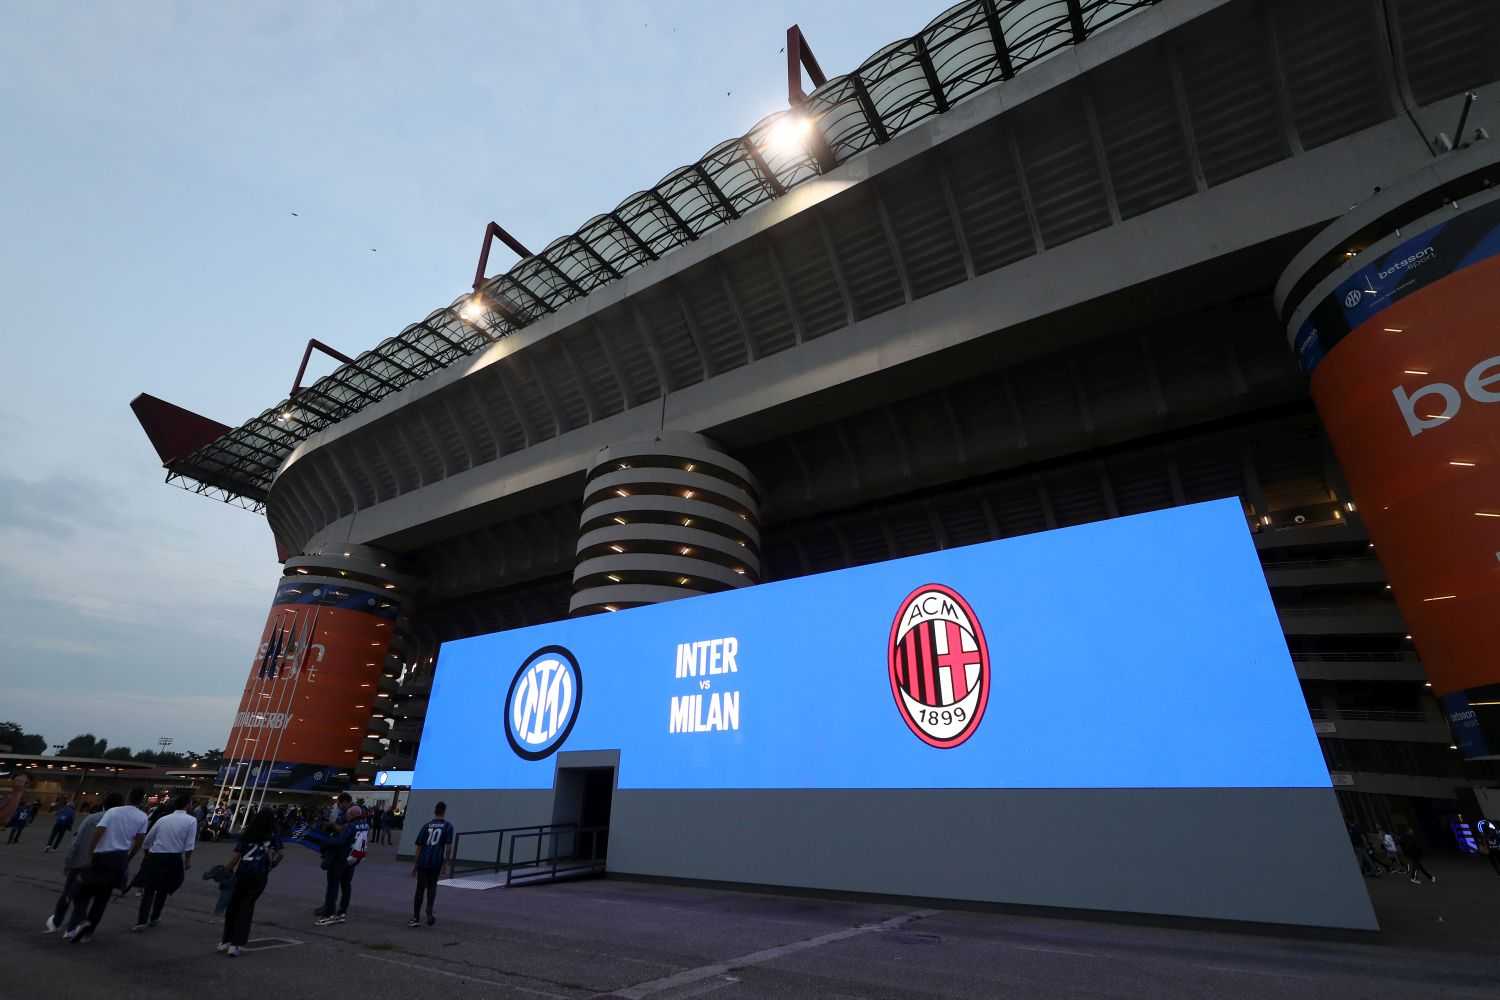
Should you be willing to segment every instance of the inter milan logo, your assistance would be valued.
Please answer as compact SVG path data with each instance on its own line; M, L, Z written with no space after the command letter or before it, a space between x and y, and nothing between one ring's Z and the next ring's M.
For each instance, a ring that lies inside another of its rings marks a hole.
M582 698L582 678L576 658L564 646L544 646L526 658L512 681L505 702L505 729L508 742L517 755L528 760L539 760L555 752L567 738L576 720Z
M965 742L976 730L985 712L990 684L989 654L981 626L970 605L954 590L941 584L927 584L912 592L901 604L892 626L888 650L889 675L893 696L908 727L923 741L936 748L953 748Z

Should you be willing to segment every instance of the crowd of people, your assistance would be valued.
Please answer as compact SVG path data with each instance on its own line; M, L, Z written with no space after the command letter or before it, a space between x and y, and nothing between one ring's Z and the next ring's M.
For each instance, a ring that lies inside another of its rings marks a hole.
M1427 878L1430 884L1439 880L1423 864L1424 850L1420 841L1412 830L1406 828L1399 836L1388 830L1377 830L1373 837L1366 835L1357 824L1349 824L1348 832L1363 874L1368 877L1381 877L1394 872L1406 876L1412 884L1420 884L1420 876ZM1500 842L1496 842L1490 856L1494 859L1500 851ZM1500 874L1500 864L1496 864L1496 871Z
M100 800L59 800L52 805L53 827L43 853L65 848L63 889L43 928L48 934L61 930L63 939L73 944L88 942L97 931L112 900L137 889L140 898L132 933L157 928L168 900L185 882L199 839L237 838L227 864L216 865L202 876L220 886L215 912L225 916L218 952L237 958L249 938L257 900L262 896L289 843L318 851L325 874L325 896L315 915L319 927L347 921L355 874L372 844L391 844L393 831L402 828L401 813L341 794L328 809L285 805L261 808L246 816L236 835L229 808L194 800L189 792L148 798L144 789L136 788L126 797L115 791ZM416 889L409 927L418 927L435 923L433 908L440 874L456 837L442 802L414 839ZM14 795L6 825L13 845L40 812L40 802ZM144 855L132 878L130 868L138 854ZM71 831L72 844L63 844Z

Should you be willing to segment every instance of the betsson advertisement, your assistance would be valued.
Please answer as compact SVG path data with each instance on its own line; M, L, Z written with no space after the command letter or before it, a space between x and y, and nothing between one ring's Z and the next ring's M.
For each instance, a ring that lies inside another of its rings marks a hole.
M1328 776L1240 505L1224 499L652 606L459 640L442 648L413 786L419 789L541 789L553 787L557 751L618 750L620 789L1201 788L1330 787Z

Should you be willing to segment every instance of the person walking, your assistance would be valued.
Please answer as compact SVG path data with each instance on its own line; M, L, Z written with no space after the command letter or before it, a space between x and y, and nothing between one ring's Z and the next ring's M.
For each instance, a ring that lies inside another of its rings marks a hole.
M135 933L157 925L168 896L181 887L187 871L191 869L191 860L197 837L197 821L188 811L191 801L190 793L181 793L172 803L173 811L157 820L150 828L143 843L146 854L138 878L143 890L136 923L132 928Z
M26 791L29 786L29 778L23 773L14 773L10 790L0 802L0 824L8 826L15 814L23 804Z
M1384 856L1387 872L1398 867L1405 875L1406 869L1401 857L1396 839L1393 833L1387 830L1380 833L1381 852Z
M418 833L414 842L415 853L413 872L417 882L413 903L413 912L408 927L419 927L423 900L425 895L426 924L431 927L435 922L434 907L437 885L451 845L454 839L454 827L445 819L446 805L440 800L434 807L433 818L426 823Z
M1409 874L1409 881L1413 884L1419 884L1418 873L1426 876L1430 883L1436 883L1437 877L1428 871L1422 863L1423 851L1421 844L1412 830L1408 829L1401 834L1400 846L1407 863L1407 870Z
M231 892L225 915L224 929L217 950L231 958L238 957L249 938L256 902L267 886L269 873L281 860L282 843L275 831L275 816L269 809L263 808L250 818L235 848L229 866L233 878Z
M152 826L160 819L170 814L173 810L173 804L171 799L163 795L156 803L148 815L148 830Z
M144 789L136 788L129 793L129 804L115 807L105 811L92 834L90 866L80 879L68 925L64 938L73 944L87 941L98 928L113 893L124 886L130 861L141 846L148 820L147 816L139 807L145 796Z
M366 854L369 836L369 823L361 806L354 805L345 810L343 823L335 828L335 836L325 854L328 864L325 897L322 915L316 922L319 927L345 923L352 893L352 881L356 869Z
M372 835L372 843L377 844L381 844L381 838L385 817L383 803L377 803L370 813L370 824Z
M113 792L108 795L100 808L85 815L79 825L72 844L65 856L64 863L65 884L60 896L45 924L45 933L52 933L63 926L76 895L79 881L89 867L93 833L105 810L124 804L124 798L119 792Z
M11 817L8 825L10 833L6 844L13 844L18 843L22 832L29 823L35 812L37 807L34 802L21 804Z
M1384 873L1374 857L1362 831L1358 824L1347 824L1347 832L1360 865L1362 874L1369 877L1379 877Z
M71 801L65 799L54 815L54 824L47 844L44 848L44 853L50 853L58 848L67 834L72 828L76 815L76 809Z

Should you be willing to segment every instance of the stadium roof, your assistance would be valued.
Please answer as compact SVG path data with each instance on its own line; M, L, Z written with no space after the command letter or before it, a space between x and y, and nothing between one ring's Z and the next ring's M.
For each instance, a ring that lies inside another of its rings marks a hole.
M883 46L852 72L823 81L793 109L768 115L742 136L720 142L696 162L673 170L652 188L637 193L498 276L484 280L477 297L466 294L232 430L144 394L131 404L162 458L169 484L261 511L275 474L289 453L312 434L510 334L749 211L961 101L1156 0L963 0L938 16L916 35ZM777 140L791 121L807 139L792 144Z

